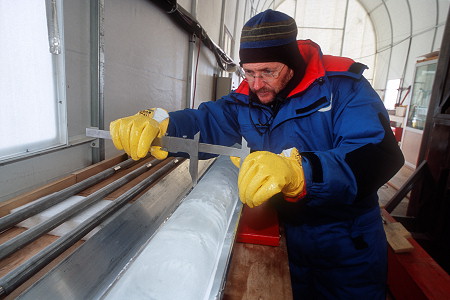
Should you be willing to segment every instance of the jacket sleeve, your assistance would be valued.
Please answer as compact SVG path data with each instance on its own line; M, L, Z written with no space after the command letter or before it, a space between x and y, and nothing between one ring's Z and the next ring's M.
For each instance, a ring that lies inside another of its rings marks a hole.
M404 162L403 156L390 128L387 111L376 93L364 77L359 80L351 80L349 85L348 79L342 78L333 81L332 85L333 95L332 126L333 148L325 151L314 151L302 153L306 180L308 206L322 206L351 205L364 200L367 196L372 195L400 169Z
M192 139L200 131L200 142L208 143L227 146L231 146L241 142L241 136L239 132L239 126L236 115L236 105L226 96L216 101L203 102L198 109L186 109L169 113L170 119L167 134L170 136L176 136L180 137L185 136ZM215 156L203 153L199 153L199 159L206 159ZM171 155L184 156L183 154L178 153Z

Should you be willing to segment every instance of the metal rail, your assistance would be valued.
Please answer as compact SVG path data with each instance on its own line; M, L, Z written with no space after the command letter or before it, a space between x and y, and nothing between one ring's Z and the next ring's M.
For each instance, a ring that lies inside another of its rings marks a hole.
M30 278L51 261L57 257L69 248L89 232L121 208L130 200L135 197L162 176L173 168L180 160L176 158L143 180L126 192L117 198L101 210L83 222L78 226L68 233L64 235L31 258L17 268L10 272L0 279L0 296L4 296L10 293L23 283Z
M45 221L27 230L11 239L0 245L0 259L4 258L28 244L32 242L41 236L63 223L69 218L75 215L94 203L135 178L149 170L152 167L160 163L160 160L155 159L150 162L127 174L88 196L81 201L64 210Z
M88 178L62 190L40 198L34 201L28 206L15 212L0 218L0 232L1 232L30 217L58 203L103 180L109 177L119 170L128 168L136 162L131 159L127 160Z

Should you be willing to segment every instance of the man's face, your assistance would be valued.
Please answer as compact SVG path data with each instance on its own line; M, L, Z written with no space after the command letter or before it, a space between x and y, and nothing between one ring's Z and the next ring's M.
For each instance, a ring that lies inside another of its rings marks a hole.
M268 104L272 102L277 94L285 87L293 75L293 71L284 64L279 62L269 62L265 63L246 63L242 65L251 91L256 95L262 104Z

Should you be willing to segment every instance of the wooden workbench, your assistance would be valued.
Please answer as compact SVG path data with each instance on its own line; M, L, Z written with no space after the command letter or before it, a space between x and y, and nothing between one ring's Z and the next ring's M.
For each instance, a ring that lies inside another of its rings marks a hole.
M245 299L293 299L292 295L286 241L282 228L279 223L278 215L275 209L269 203L265 203L259 206L251 208L245 205L243 205L236 233L236 240L233 247L224 294L224 300Z
M289 300L293 298L292 294L288 262L286 244L285 239L282 233L279 246L269 246L244 243L235 243L233 249L231 261L223 298L225 300L249 300L278 299Z

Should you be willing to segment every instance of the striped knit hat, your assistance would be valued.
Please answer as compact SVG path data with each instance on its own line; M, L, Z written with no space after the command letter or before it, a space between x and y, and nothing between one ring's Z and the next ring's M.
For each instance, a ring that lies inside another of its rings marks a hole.
M292 69L296 69L299 65L300 59L302 67L304 63L299 52L296 40L297 36L297 26L295 20L286 14L281 12L275 11L269 9L254 16L245 24L242 30L239 55L240 55L240 64L262 62L280 62L286 64Z

